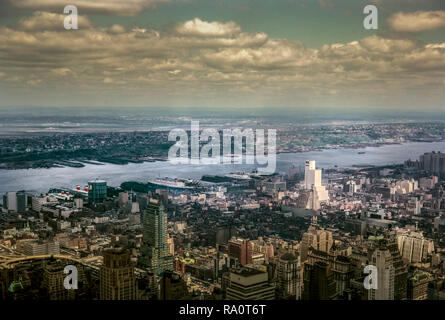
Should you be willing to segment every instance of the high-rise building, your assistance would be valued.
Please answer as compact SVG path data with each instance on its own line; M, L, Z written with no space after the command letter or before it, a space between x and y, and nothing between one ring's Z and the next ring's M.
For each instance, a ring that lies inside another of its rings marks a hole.
M392 255L392 259L394 268L394 300L407 300L407 281L408 273L407 264L403 260L401 255L398 249L397 236L394 231L390 231L386 236L386 245Z
M172 237L168 237L168 240L167 240L169 247L171 257L175 255L175 251L174 240Z
M421 213L421 203L419 199L415 197L413 197L408 201L407 205L406 212L411 215L420 215Z
M236 238L232 238L228 243L228 252L229 256L233 261L232 266L237 264L246 265L252 263L252 245L249 240L242 239Z
M358 188L358 187L355 181L354 180L350 180L346 182L343 188L344 192L348 193L348 194L352 195L357 192Z
M444 154L440 152L432 152L430 153L424 153L426 154L420 156L420 167L426 171L438 174L445 173L445 154Z
M396 235L394 231L388 231L382 239L378 238L370 243L370 251L369 249L371 264L376 266L377 268L381 268L383 273L387 272L386 278L382 278L383 283L385 283L391 279L390 273L393 273L393 284L389 283L388 287L383 290L390 290L385 293L379 294L379 297L385 296L393 297L394 300L406 300L407 296L407 280L408 272L406 263L402 259L402 257L399 251ZM379 265L377 265L373 262L379 258L374 253L375 250L380 250ZM390 264L394 270L391 272ZM379 283L379 291L381 287ZM379 278L381 275L379 271ZM387 256L389 252L390 256Z
M6 192L3 196L3 207L9 211L16 212L17 212L18 208L17 201L17 193L15 192Z
M168 205L168 189L156 189L155 193L159 196L164 206Z
M332 233L323 229L319 229L313 221L307 232L304 233L302 239L300 248L301 254L301 260L302 262L306 261L309 248L313 248L317 250L325 252L329 252L333 244L333 240Z
M169 271L164 272L164 273L160 283L161 300L178 300L182 299L186 297L188 293L187 286L185 282L179 274Z
M103 264L100 269L100 300L136 300L136 282L134 268L130 259L130 251L119 248L112 248L104 251L103 256Z
M393 265L392 256L388 248L384 247L380 247L375 250L372 255L372 263L377 269L377 289L370 289L368 292L368 300L394 300L395 269Z
M46 291L49 300L73 300L75 297L75 290L67 290L64 286L64 280L66 276L64 272L65 265L61 261L53 260L49 260L44 267L43 271L43 275L42 286Z
M407 296L408 300L427 300L428 294L428 287L429 283L433 280L432 276L426 272L416 271L415 273L410 275L408 279L408 289Z
M354 278L355 274L355 265L352 259L347 255L347 251L337 248L333 246L329 253L317 250L313 248L310 249L305 264L309 264L313 265L318 261L326 263L329 265L333 273L336 287L336 291L338 296L344 296L345 292L351 287L351 282Z
M27 195L25 191L20 191L16 193L17 201L17 212L23 213L23 212L27 211L28 202Z
M318 261L313 264L304 264L304 283L303 300L333 300L337 298L336 285L334 278L334 275L329 264L321 261Z
M279 292L281 297L293 296L296 300L300 300L302 295L303 280L302 273L300 258L291 253L286 253L279 258L278 273L278 282Z
M235 227L234 227L230 225L221 225L220 227L219 225L215 231L215 245L222 244L226 244L231 238L237 234L236 231Z
M88 182L88 199L89 203L100 203L107 198L107 185L106 181L98 180L94 180L96 181L92 181Z
M243 268L234 269L230 272L226 292L226 300L275 300L275 289L273 285L269 284L268 279L268 273L257 269L243 267Z
M159 295L160 293L158 283L158 277L152 273L146 272L138 276L136 280L137 284L137 300L155 300L159 299Z
M434 251L434 244L432 240L425 239L421 232L407 232L398 235L398 247L404 261L408 263L419 263L426 260Z
M146 268L151 272L158 276L162 275L163 272L167 270L173 271L173 257L170 252L170 246L168 242L167 225L167 215L164 211L164 206L160 198L151 198L147 208L142 214L143 234L143 243L141 249L141 255L139 258L139 265L144 268Z
M139 194L137 195L136 196L136 200L139 204L139 208L141 212L145 210L147 208L149 201L149 196L145 194Z
M315 161L313 160L308 160L305 162L304 183L305 189L310 190L311 190L313 186L321 186L321 180L322 176L321 171L320 169L317 170L315 165Z
M329 195L327 190L322 184L322 172L320 169L316 169L314 160L307 160L305 164L304 189L311 191L309 196L309 200L307 204L307 209L319 210L321 202L325 202L329 200Z

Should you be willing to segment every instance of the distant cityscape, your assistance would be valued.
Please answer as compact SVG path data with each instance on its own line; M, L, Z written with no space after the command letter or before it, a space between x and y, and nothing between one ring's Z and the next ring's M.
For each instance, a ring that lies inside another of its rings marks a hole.
M23 133L3 132L0 141L0 169L49 168L67 166L76 168L91 164L105 163L118 164L139 163L166 160L169 147L174 143L168 141L168 131L156 130L131 132L126 131L104 132L46 132L42 131ZM277 153L295 153L319 150L346 148L361 148L411 142L436 142L445 140L445 122L404 122L354 124L339 124L297 125L281 125L277 131Z
M33 194L24 190L12 190L4 194L0 217L0 296L2 300L301 300L445 300L445 294L445 153L431 152L397 165L321 169L314 160L308 159L303 166L294 166L286 174L261 175L256 172L235 172L224 175L206 175L197 180L163 177L142 183L129 181L119 187L107 185L107 181L93 179L82 185L63 188L56 186L45 194ZM76 289L66 289L65 266L76 266L78 282ZM377 287L366 288L365 266L375 266Z

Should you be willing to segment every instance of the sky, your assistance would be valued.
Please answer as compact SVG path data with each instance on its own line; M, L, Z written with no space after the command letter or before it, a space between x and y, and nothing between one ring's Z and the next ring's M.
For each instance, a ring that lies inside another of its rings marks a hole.
M250 108L310 109L385 110L418 112L429 111L445 111L445 1L435 0L152 0L0 0L0 107L29 106L66 106L161 107ZM363 27L363 8L370 3L378 8L378 30L368 30ZM77 30L64 30L65 5L76 5L79 15Z

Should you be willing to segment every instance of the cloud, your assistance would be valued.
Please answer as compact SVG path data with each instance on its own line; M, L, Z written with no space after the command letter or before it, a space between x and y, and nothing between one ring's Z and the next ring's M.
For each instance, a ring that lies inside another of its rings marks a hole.
M375 36L371 36L364 39L360 41L361 46L372 52L389 53L389 54L394 53L398 53L407 52L412 50L416 48L416 44L413 40L397 39L388 39Z
M388 20L389 25L394 31L405 32L419 32L429 30L433 30L445 27L445 11L419 11L410 13L401 12L397 13L391 16Z
M26 83L30 85L31 86L35 86L39 85L42 81L42 79L31 79L26 82Z
M125 32L127 30L124 27L116 24L112 25L109 29L109 32L115 34L121 34Z
M231 69L249 69L266 70L264 69L276 70L284 68L291 68L300 66L309 65L315 59L314 52L306 49L300 44L291 43L285 40L270 40L260 47L246 48L229 48L221 50L217 52L212 52L204 55L204 59L210 66L228 70Z
M430 88L433 81L441 83L445 76L445 43L424 44L412 40L387 38L375 35L354 41L324 45L319 48L308 48L300 42L269 37L265 32L246 32L234 22L206 21L197 18L167 29L157 30L150 27L125 28L117 23L109 28L91 24L87 27L70 32L55 26L60 24L60 16L55 14L35 13L8 27L0 27L0 70L3 75L1 84L14 82L13 92L17 98L22 95L20 90L51 88L49 95L73 92L94 97L106 96L119 92L119 99L134 101L135 97L148 97L153 104L168 100L197 102L216 101L232 102L254 100L261 103L269 103L300 101L323 101L327 97L344 98L348 103L369 97L380 99L388 96L387 92L412 98L405 91L409 88ZM40 26L38 22L46 18L48 23ZM125 92L119 89L125 83Z
M67 68L62 68L64 67L60 68L56 68L51 70L51 72L55 74L56 75L61 76L63 76L61 77L66 76L72 73L71 69Z
M153 8L156 4L161 3L169 2L172 0L124 0L126 1L118 0L72 0L68 2L64 0L8 0L12 5L19 8L37 10L46 10L59 12L63 12L63 8L67 5L74 5L78 8L79 14L90 13L101 13L122 16L133 16L138 14L147 8Z
M214 37L218 37L231 36L240 33L241 29L240 26L233 22L222 23L218 22L209 22L203 21L198 18L193 19L177 26L176 29L179 34L193 36Z

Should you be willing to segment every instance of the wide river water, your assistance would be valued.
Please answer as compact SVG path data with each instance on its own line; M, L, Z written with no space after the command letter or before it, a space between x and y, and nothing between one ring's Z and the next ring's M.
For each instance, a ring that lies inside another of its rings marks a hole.
M31 193L46 193L49 189L58 187L73 188L78 185L85 186L89 180L100 179L106 180L109 186L119 186L122 182L129 181L145 182L149 179L162 177L200 179L204 174L220 175L232 172L249 172L257 167L253 165L177 165L167 162L155 162L133 163L125 165L116 165L112 164L96 165L87 164L82 168L65 167L61 168L39 169L0 170L0 196L8 191L26 190ZM353 165L377 165L400 164L409 159L415 160L425 152L438 151L445 152L445 142L414 142L397 145L387 145L379 147L369 147L362 149L334 149L301 153L289 153L277 155L277 172L287 172L291 166L304 166L304 160L315 160L318 168L349 167ZM357 154L364 150L365 154Z

